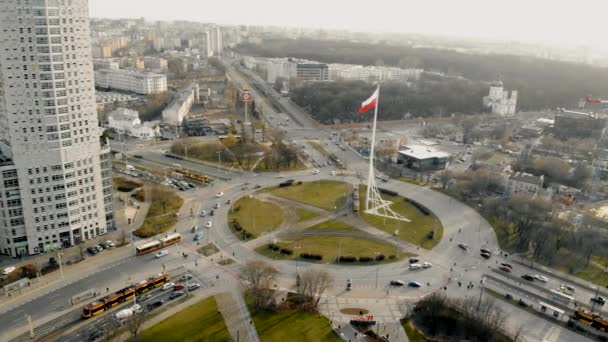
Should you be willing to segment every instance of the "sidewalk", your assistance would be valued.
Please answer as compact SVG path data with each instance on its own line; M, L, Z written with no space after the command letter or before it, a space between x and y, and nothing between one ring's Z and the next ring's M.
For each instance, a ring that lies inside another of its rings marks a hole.
M248 309L243 299L243 295L240 291L234 290L229 293L222 293L216 296L219 311L221 312L227 326L234 341L255 342L259 342L260 340L257 332L249 322L252 320Z

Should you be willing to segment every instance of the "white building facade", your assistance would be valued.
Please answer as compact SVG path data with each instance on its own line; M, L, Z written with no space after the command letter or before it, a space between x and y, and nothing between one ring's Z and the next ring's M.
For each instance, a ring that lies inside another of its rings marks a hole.
M139 113L137 111L124 108L119 108L108 114L108 127L120 133L122 133L141 139L152 139L160 136L159 122L146 122L142 123L139 117Z
M508 177L507 182L507 190L510 195L524 195L533 197L539 194L543 190L544 175L538 176L526 173L516 172Z
M75 245L102 235L113 228L110 153L107 141L100 140L96 108L88 10L88 2L84 0L60 1L41 0L2 0L0 4L0 150L2 154L0 158L0 213L0 253L13 256L37 254Z
M198 84L193 84L183 89L176 95L172 101L162 113L162 118L163 122L175 125L181 124L184 118L190 111L194 103L200 102L200 89Z
M167 84L166 75L155 73L135 70L113 69L101 69L96 71L95 72L95 86L102 88L127 91L145 95L161 93L167 91Z
M499 81L500 82L494 82L491 84L489 96L484 97L483 100L484 106L491 108L493 114L498 114L504 116L513 116L516 111L518 92L516 91L512 91L509 98L509 92L503 89L503 83Z
M267 82L271 83L275 83L278 78L282 78L286 80L289 80L297 77L297 63L284 59L269 59L267 63Z

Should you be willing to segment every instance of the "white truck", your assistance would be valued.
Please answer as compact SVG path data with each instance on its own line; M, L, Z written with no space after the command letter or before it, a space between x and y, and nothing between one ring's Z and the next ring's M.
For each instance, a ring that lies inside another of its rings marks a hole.
M139 313L143 310L139 304L135 304L129 308L121 310L115 314L115 319L120 322L124 322L125 320L129 318L135 313Z

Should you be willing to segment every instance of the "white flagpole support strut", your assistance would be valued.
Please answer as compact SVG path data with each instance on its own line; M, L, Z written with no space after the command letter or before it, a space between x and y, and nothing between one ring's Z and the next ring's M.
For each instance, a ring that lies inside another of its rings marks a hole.
M375 154L374 152L378 110L379 104L379 92L380 88L379 84L376 93L376 102L374 108L374 116L372 128L372 137L370 145L369 164L369 168L366 193L366 200L365 213L371 214L392 219L408 222L412 222L410 220L395 212L390 208L391 202L383 199L377 186L375 180L375 173L374 162Z

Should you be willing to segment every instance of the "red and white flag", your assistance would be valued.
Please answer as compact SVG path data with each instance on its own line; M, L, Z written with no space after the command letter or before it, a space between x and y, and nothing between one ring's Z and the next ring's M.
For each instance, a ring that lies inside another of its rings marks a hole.
M359 114L364 113L376 107L377 105L379 93L379 88L377 88L371 96L361 104L361 106L358 111Z

